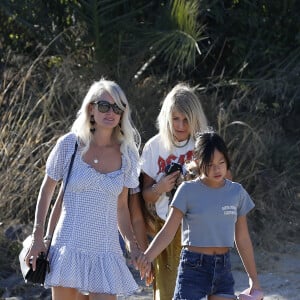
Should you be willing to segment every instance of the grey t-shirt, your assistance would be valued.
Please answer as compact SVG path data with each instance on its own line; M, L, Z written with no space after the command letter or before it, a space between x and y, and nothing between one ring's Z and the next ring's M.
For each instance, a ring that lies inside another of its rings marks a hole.
M202 183L198 178L196 180L184 182L179 186L174 196L171 206L175 207L180 210L184 214L182 222L182 245L188 245L202 247L234 247L235 224L238 216L245 215L255 206L249 195L241 184L227 180L225 180L225 185L220 188L211 188Z

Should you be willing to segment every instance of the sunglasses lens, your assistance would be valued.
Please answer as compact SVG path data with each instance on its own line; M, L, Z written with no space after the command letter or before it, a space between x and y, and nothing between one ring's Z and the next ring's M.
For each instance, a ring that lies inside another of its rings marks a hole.
M98 101L100 102L97 102L97 105L99 112L104 113L108 112L110 109L110 103L102 101Z
M111 105L113 110L115 114L121 115L123 112L124 111L115 104L114 104L112 105Z
M104 100L96 102L94 103L97 104L98 111L102 113L107 113L110 109L111 107L115 114L121 115L123 112L123 110L116 105L118 104L112 104L107 101L102 101Z

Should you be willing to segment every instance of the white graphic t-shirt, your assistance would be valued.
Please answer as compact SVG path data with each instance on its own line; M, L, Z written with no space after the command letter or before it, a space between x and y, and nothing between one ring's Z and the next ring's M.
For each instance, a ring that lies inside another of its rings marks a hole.
M181 142L178 147L173 147L172 151L167 150L164 142L160 134L157 134L148 141L145 145L141 157L142 163L141 167L143 172L158 182L165 173L164 172L166 166L171 163L174 162L184 165L185 162L192 159L195 142L191 137L189 141L186 146L180 147L180 144L183 145L187 142L185 141ZM157 215L165 221L168 213L169 197L164 192L159 198L155 204L156 210Z

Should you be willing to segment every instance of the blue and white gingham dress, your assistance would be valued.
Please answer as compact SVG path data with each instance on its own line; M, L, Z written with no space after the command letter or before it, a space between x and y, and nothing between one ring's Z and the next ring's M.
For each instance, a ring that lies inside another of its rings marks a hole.
M86 293L102 293L124 295L132 294L138 287L127 265L120 246L117 225L117 199L124 186L132 188L138 186L138 163L130 151L130 162L126 161L125 156L122 155L122 169L106 174L102 174L83 161L80 154L80 147L78 147L73 166L64 196L61 214L55 230L50 251L50 273L46 276L45 287L55 286L72 287ZM73 133L69 133L59 139L47 160L46 169L47 175L55 180L65 179L77 137Z

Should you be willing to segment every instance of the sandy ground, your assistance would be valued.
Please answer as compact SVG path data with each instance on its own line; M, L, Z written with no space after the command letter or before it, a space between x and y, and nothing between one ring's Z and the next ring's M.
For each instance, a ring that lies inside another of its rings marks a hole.
M264 300L300 300L300 244L298 245L290 245L284 253L275 253L277 252L268 253L264 251L256 251L256 258L260 281L265 294ZM42 287L38 287L25 284L19 272L18 274L12 274L4 279L0 279L0 288L2 292L1 300L21 300L42 299L51 300L50 289L47 290ZM238 256L234 250L232 253L232 263L234 276L236 283L236 294L248 287L247 277L245 273L241 262ZM139 273L130 267L133 274L139 285L139 290L133 295L129 297L118 297L118 300L134 300L138 299L143 300L148 300L152 299L152 288L145 286L143 282L139 279Z
M268 253L264 251L256 252L256 258L260 282L265 294L264 300L300 300L300 245L291 245L286 253ZM234 274L235 282L236 295L248 287L248 279L240 259L236 251L233 251L231 256L232 260L233 274ZM134 270L133 272L136 279L140 284L140 290L134 295L126 298L124 297L120 297L117 299L137 300L135 299L148 300L152 299L152 289L145 287L143 283L139 280L138 275Z

